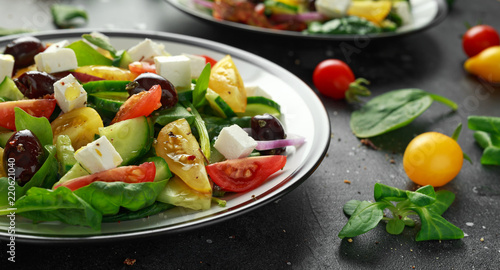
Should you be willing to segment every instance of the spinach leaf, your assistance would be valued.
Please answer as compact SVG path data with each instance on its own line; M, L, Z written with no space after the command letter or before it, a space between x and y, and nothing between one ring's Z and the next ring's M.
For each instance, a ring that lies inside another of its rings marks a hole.
M468 121L468 127L473 130L477 130L474 133L474 137L476 141L484 150L480 160L481 164L486 165L500 165L500 117L478 116L469 116Z
M205 97L209 83L210 74L211 72L211 68L210 64L206 64L206 65L197 80L193 91L193 106L198 109L207 104L207 101Z
M386 231L391 234L401 234L405 226L415 226L415 221L408 216L419 215L422 226L416 237L416 241L431 240L442 240L463 238L464 234L459 228L445 220L441 216L448 208L455 199L455 195L448 191L440 191L436 192L432 186L424 186L415 191L405 191L377 183L374 189L374 194L378 201L374 203L366 201L351 200L346 203L343 209L346 214L351 216L346 224L339 233L339 238L349 237L353 237L367 232L376 227L381 220L387 220ZM383 211L387 208L392 213L392 217L384 217ZM391 201L397 202L395 205Z
M119 213L115 215L109 216L103 216L102 222L117 222L145 218L159 213L164 211L176 207L170 204L159 202L157 201L151 205L137 211L132 211L126 210Z
M92 44L96 46L109 52L113 58L116 58L117 56L117 50L106 40L100 37L91 35L92 34L83 34L82 37L83 38Z
M412 122L416 118L420 115L435 101L441 102L454 110L458 109L456 103L443 97L429 93L419 89L402 89L389 92L376 97L369 101L360 109L352 113L350 123L351 130L357 137L362 138L374 137L405 126Z
M19 108L15 108L15 125L17 130L23 130L27 129L31 131L38 139L43 146L48 145L53 145L53 134L52 129L49 122L47 118L43 117L34 117L27 113L23 110Z
M53 4L51 7L51 11L52 15L55 25L59 28L69 28L77 26L79 23L74 19L81 18L85 23L88 19L87 13L84 9L74 6L70 5L58 4Z
M111 66L114 62L100 53L82 40L79 40L74 42L66 47L71 49L75 52L77 60L78 66L100 65Z
M74 191L75 194L90 205L95 209L104 215L114 215L118 213L121 207L134 211L144 208L154 203L158 195L166 185L167 181L137 183L111 182L104 182L99 181L91 183L90 185L78 189Z
M472 130L482 131L493 134L500 135L500 117L482 116L469 116L468 119L468 127Z
M55 190L33 187L25 195L16 201L15 206L17 208L16 213L32 220L35 222L46 221L60 221L72 225L77 225L88 226L96 230L100 230L102 215L83 200L77 196L66 187L61 187ZM10 209L1 209L0 215L10 214Z

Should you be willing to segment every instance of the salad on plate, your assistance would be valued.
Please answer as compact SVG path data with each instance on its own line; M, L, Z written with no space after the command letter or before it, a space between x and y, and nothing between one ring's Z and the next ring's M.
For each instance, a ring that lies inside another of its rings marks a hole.
M103 222L116 222L143 218L177 207L201 211L225 206L225 193L245 193L257 187L284 168L287 160L288 147L297 147L304 143L305 137L288 133L281 121L281 107L261 86L245 85L236 65L229 54L217 61L209 56L188 54L171 55L164 45L147 38L127 49L119 50L113 47L108 37L98 32L92 32L75 41L64 40L45 44L35 37L21 37L8 44L0 58L0 207L0 215L16 214L38 222L55 221L88 227L99 230Z

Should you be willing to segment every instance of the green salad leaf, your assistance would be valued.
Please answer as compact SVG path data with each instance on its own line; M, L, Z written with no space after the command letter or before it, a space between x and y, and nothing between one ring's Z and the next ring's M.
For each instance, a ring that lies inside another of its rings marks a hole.
M351 129L356 136L360 138L365 138L377 136L402 127L406 126L423 113L435 101L442 103L456 110L458 106L452 101L441 96L429 93L419 89L402 89L385 93L374 98L369 101L360 109L353 112L351 116L350 123Z
M403 232L405 226L415 226L415 221L408 216L418 215L421 222L421 227L416 237L416 241L435 240L444 240L459 239L464 237L463 231L451 223L445 220L441 215L445 212L455 199L455 195L451 192L443 190L436 192L432 186L424 186L415 191L407 191L377 183L374 188L375 202L352 200L347 202L344 206L344 213L350 217L347 223L338 234L339 238L354 237L365 233L376 227L381 220L387 220L386 229L388 233L397 235ZM392 217L384 217L384 209L388 209L392 213Z
M206 64L206 65L202 71L196 82L193 92L193 106L198 109L202 108L206 103L207 105L207 100L205 96L207 92L211 70L211 66L210 64Z
M142 209L136 211L124 210L122 209L119 214L108 216L103 216L102 222L117 222L145 218L175 207L174 205L169 204L156 201L156 202L149 206Z
M66 47L73 50L76 54L77 62L79 67L84 66L95 65L99 65L112 66L113 60L106 57L100 53L91 46L82 40L77 40Z
M109 52L113 58L117 58L117 50L106 40L100 37L92 35L93 34L83 34L82 37L83 38L92 44L96 46Z
M79 25L76 19L80 18L85 22L87 22L88 18L87 12L83 9L72 5L58 4L53 4L51 7L51 11L54 23L58 28L69 28L74 27Z
M486 165L500 165L500 117L482 116L468 116L468 126L470 130L475 130L474 137L479 146L484 149L480 160L481 164Z
M48 145L53 145L53 134L51 126L47 118L43 117L34 117L27 113L23 110L19 108L14 108L15 114L15 122L16 130L23 130L27 129L31 131L38 139L43 146Z

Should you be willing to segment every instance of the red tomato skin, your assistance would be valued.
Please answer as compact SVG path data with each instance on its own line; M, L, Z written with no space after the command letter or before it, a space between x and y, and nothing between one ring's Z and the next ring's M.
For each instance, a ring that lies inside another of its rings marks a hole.
M140 74L148 72L157 74L156 73L156 69L155 64L153 64L146 62L133 62L129 64L129 70L134 73Z
M124 102L115 116L111 124L116 123L121 121L138 117L143 116L148 116L155 110L161 107L161 96L162 90L160 85L154 85L151 89L135 94L131 96Z
M57 102L55 99L31 99L29 100L24 100L1 102L0 105L0 126L11 130L15 130L15 113L14 108L18 107L26 112L31 115L37 117L44 117L49 118L53 112L56 106Z
M206 55L198 55L200 56L204 58L205 58L206 65L207 63L211 63L210 64L212 68L217 62L216 60Z
M147 162L137 166L133 165L120 167L115 168L85 176L75 178L54 186L54 190L59 187L64 186L68 188L73 191L97 181L110 182L140 183L145 182L153 182L155 176L156 170L155 164L152 162Z
M212 181L222 188L223 190L231 192L244 192L249 191L259 186L273 174L284 167L286 163L286 156L278 155L266 156L250 157L223 161L223 162L214 163L206 166L206 170Z
M326 96L330 97L334 99L344 99L350 84L355 81L355 77L351 69L347 64L340 60L334 59L328 59L319 63L316 67L313 73L313 83L320 93Z
M477 25L468 29L462 38L462 46L465 53L470 57L474 56L478 54L485 49L493 46L500 45L500 38L498 33L493 27L486 25Z

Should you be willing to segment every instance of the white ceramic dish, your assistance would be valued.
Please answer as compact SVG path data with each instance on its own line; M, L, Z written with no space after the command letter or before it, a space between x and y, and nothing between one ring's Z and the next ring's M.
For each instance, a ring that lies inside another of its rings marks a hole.
M223 208L215 205L208 211L191 211L181 208L175 208L148 218L117 223L104 223L100 232L84 227L72 226L56 222L45 222L34 225L30 220L17 216L15 223L15 233L16 239L35 242L88 242L138 237L149 235L187 230L220 222L255 209L260 206L273 201L290 191L312 174L322 160L328 148L330 139L330 122L325 108L315 93L306 84L289 72L273 63L253 54L215 42L174 34L154 32L100 31L111 38L111 43L118 49L126 49L146 38L165 44L166 50L172 54L188 53L208 55L218 60L228 53L232 56L246 84L255 84L260 86L270 94L282 107L284 122L288 133L298 134L306 138L306 143L295 149L291 147L285 169L261 186L248 193L226 195L227 206ZM35 35L44 42L52 42L65 39L76 40L92 30L82 31L67 30L41 33ZM12 235L8 233L9 221L4 215L0 220L0 238L7 239ZM0 38L0 52L7 43L17 36Z
M165 1L184 12L195 17L220 25L226 26L258 33L275 35L309 39L326 40L348 40L360 38L360 35L331 35L309 34L305 34L298 32L283 30L276 30L253 26L229 21L218 20L214 18L205 9L194 6L193 0L165 0ZM448 7L444 0L411 0L413 20L411 24L403 26L394 32L364 35L363 38L383 38L399 36L407 34L416 33L422 31L438 24L445 18L448 11Z

